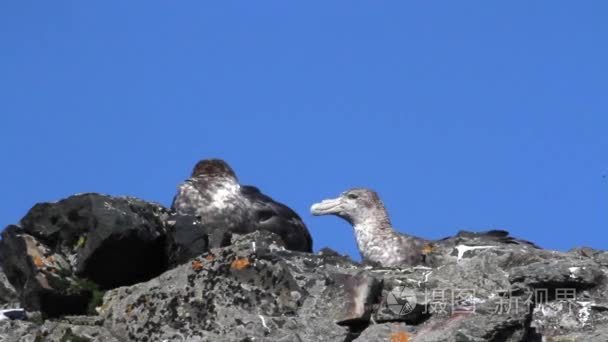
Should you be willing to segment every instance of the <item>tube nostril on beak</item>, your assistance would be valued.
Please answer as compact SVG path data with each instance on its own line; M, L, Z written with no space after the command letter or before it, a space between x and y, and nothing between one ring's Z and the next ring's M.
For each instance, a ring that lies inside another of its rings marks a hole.
M316 203L312 205L310 209L311 214L315 215L318 214L319 208L320 207L319 203Z

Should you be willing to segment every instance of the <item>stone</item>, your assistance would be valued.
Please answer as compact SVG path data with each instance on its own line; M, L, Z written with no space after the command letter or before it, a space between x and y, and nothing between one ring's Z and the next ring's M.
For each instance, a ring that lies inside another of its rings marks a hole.
M18 295L14 288L6 276L3 269L0 266L0 309L12 308L20 305L19 304Z
M83 194L73 196L55 203L43 203L35 205L20 222L20 226L12 225L3 230L0 245L0 262L9 281L16 290L22 304L27 310L40 311L51 318L67 314L83 314L94 310L93 300L101 298L100 293L107 289L132 284L152 278L166 270L167 260L165 253L165 220L167 212L162 206L127 197L119 198L96 194Z
M357 262L328 248L312 253L289 250L280 236L263 230L243 235L216 228L210 231L194 218L176 216L160 205L126 197L119 198L95 194L85 194L34 207L19 224L6 227L0 242L0 304L7 314L0 321L0 341L122 341L269 341L387 341L396 342L451 341L537 342L546 341L608 341L608 252L586 248L577 248L567 252L550 251L508 236L507 232L497 231L490 247L487 240L475 242L475 234L465 232L444 240L444 249L429 252L429 256L442 262L433 267L382 268Z

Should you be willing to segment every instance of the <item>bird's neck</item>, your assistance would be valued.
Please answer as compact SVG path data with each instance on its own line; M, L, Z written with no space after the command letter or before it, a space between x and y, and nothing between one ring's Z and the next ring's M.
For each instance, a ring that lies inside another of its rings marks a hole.
M375 243L386 238L389 235L394 234L390 219L387 212L383 206L379 206L369 210L364 218L353 222L353 226L356 240L360 250L368 250L367 245L371 243Z
M352 222L356 230L365 229L378 232L385 231L392 231L392 227L390 219L387 211L382 203L377 203L374 207L367 209L366 213L361 217L357 219Z

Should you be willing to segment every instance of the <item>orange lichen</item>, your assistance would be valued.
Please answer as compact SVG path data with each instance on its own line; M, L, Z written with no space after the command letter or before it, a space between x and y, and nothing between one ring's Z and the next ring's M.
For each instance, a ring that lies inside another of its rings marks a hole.
M201 261L197 259L194 259L191 264L194 271L200 271L203 267L203 265Z
M398 331L400 332L392 333L390 337L390 342L408 342L409 340L409 335L408 333L403 331Z
M248 258L237 258L232 262L231 267L232 269L241 270L242 270L246 268L250 265L250 262Z
M215 259L215 256L213 254L209 254L204 257L204 258L209 261L211 261Z
M44 266L44 262L42 258L40 256L36 256L33 258L33 262L35 266L39 268Z
M429 243L428 243L423 246L422 251L423 254L426 255L430 254L435 251L436 248L433 244Z

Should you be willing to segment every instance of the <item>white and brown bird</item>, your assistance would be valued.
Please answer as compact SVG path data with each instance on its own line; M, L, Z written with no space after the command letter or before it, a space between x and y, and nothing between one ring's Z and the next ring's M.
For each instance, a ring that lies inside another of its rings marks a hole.
M298 215L288 207L276 201L264 194L256 187L239 184L237 176L231 167L224 161L220 159L206 159L198 162L194 168L190 178L178 186L178 191L173 200L172 207L176 214L196 217L202 226L209 230L220 228L236 233L248 233L258 230L267 230L280 236L288 249L307 252L312 252L312 239L306 226Z
M446 262L446 259L460 260L464 252L472 250L490 248L500 244L518 244L538 248L529 242L508 236L508 232L501 230L494 230L483 232L476 232L460 231L456 236L434 241L398 232L392 227L387 210L375 191L364 188L355 188L344 192L337 198L324 200L311 206L312 215L335 215L349 222L353 228L358 248L365 262L385 267L403 267L419 265L430 266L437 266ZM445 257L452 254L455 258Z

